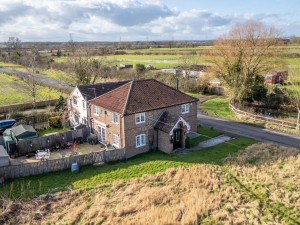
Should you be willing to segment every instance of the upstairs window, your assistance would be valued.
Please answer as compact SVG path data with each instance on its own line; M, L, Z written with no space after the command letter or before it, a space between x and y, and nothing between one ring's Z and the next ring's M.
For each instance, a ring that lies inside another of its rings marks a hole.
M118 113L114 112L112 114L112 122L114 123L118 123Z
M181 106L181 110L182 114L190 113L189 112L189 104L184 104L182 105Z
M86 109L86 104L85 100L82 100L82 105L83 109Z
M93 109L94 107L94 113L95 115L99 115L99 111L100 111L98 106L94 106Z
M135 114L135 120L136 124L140 124L145 123L145 112L141 113L139 113Z
M76 105L77 105L77 97L75 96L73 96L73 104Z

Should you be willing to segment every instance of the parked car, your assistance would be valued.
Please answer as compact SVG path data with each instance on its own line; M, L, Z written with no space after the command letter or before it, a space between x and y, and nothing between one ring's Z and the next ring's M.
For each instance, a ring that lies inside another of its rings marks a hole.
M0 132L2 132L7 129L12 127L16 122L16 120L14 119L7 119L5 120L0 120Z

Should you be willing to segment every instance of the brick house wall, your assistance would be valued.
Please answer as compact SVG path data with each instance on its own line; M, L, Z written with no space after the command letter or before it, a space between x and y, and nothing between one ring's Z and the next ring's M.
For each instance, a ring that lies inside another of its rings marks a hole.
M156 149L157 147L157 140L156 136L157 134L153 127L161 115L164 111L168 111L170 115L174 115L179 117L181 116L186 122L190 124L191 128L190 132L196 132L197 128L196 126L197 122L197 104L197 102L189 103L189 113L183 114L181 112L181 105L172 106L172 107L163 108L151 111L145 112L145 123L141 124L135 124L135 114L129 115L124 117L125 133L125 149L127 157L131 157L137 154L149 151L151 148ZM170 141L170 136L163 132L159 131L158 148L163 151L169 153L173 151L173 145ZM146 145L142 147L136 148L136 141L135 137L141 134L146 134Z
M104 126L105 128L105 140L107 144L112 144L113 142L113 134L117 135L119 138L119 148L124 148L125 146L124 133L124 118L122 115L118 114L118 123L114 123L112 119L113 112L99 107L100 110L98 115L94 113L94 105L91 105L91 109L92 127L95 133L98 134L98 126Z

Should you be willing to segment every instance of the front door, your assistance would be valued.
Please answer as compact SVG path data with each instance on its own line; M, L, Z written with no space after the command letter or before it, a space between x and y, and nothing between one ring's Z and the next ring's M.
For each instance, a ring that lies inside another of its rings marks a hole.
M98 126L98 139L100 143L105 144L105 128L102 126Z
M182 134L181 130L182 131L181 129L177 129L173 131L173 139L174 137L173 147L174 149L181 148L182 146L182 137L181 132Z

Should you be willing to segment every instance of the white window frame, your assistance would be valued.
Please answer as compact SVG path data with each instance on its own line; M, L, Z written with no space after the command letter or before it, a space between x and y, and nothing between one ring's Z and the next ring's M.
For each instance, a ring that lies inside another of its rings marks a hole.
M181 113L184 114L189 113L189 103L181 105Z
M82 124L88 125L87 124L87 118L82 118Z
M76 105L77 105L78 101L77 103L77 96L73 96L73 104Z
M112 137L112 145L118 148L119 148L120 144L120 139L119 135L113 134Z
M141 135L137 135L136 138L136 148L138 148L146 145L146 134L139 134Z
M82 106L85 111L86 109L86 104L85 100L82 100Z
M94 115L98 115L97 116L99 115L99 111L100 111L99 107L94 105L93 109L94 111Z
M115 112L112 112L112 122L116 124L118 124L119 118L119 114Z
M139 113L135 114L135 122L136 124L140 124L145 123L146 119L145 112L141 113Z

